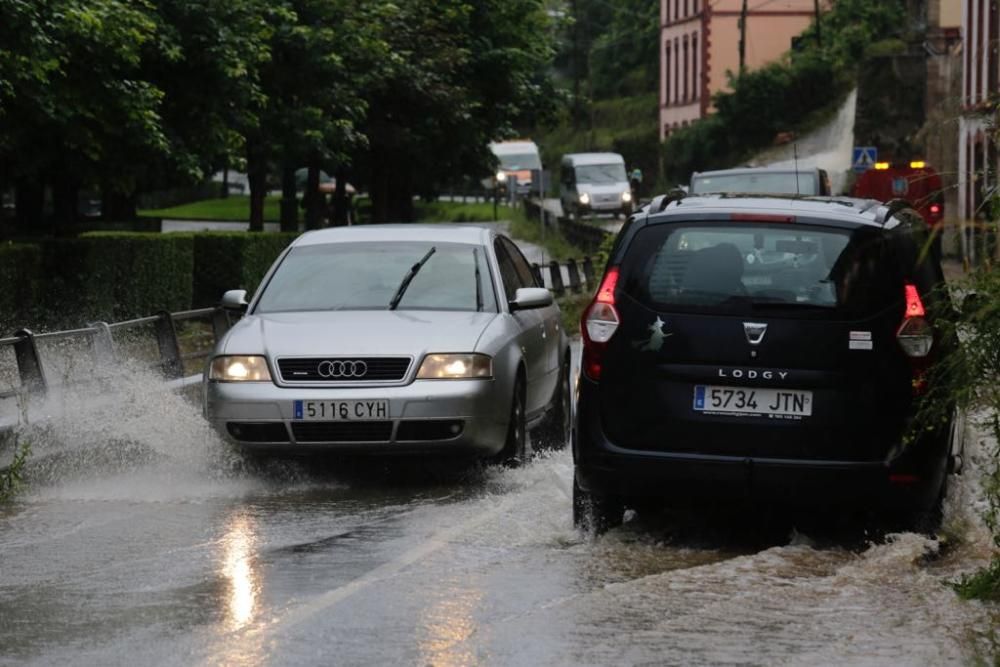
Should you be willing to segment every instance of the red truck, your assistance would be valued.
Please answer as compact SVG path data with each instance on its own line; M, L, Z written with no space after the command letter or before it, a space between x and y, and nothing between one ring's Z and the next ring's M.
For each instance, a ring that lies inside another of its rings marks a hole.
M943 188L941 179L937 172L920 159L906 163L875 162L874 167L862 173L855 183L851 194L856 197L874 199L885 202L894 199L904 199L911 203L931 228L937 227L944 218Z

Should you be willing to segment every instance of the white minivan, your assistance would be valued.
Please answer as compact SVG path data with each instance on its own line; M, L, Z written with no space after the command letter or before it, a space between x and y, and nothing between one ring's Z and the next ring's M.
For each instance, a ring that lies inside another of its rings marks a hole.
M561 180L560 195L564 214L575 217L589 213L607 213L628 215L632 210L632 194L627 176L623 157L615 153L578 153L564 155L561 162Z
M534 182L536 172L540 172L542 167L539 149L533 141L527 140L495 142L490 144L490 150L497 157L498 167L495 177L495 185L499 193L504 194L511 190L518 195L525 195L532 191L538 191L538 184Z

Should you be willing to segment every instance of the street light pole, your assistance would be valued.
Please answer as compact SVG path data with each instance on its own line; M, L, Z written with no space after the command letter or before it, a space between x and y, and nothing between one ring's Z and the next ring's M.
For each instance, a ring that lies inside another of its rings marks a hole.
M743 75L745 68L745 54L748 6L748 0L742 0L742 5L739 22L740 31L739 48L739 75Z
M816 30L817 46L822 47L822 40L820 20L820 9L819 0L814 0L814 6L815 18Z

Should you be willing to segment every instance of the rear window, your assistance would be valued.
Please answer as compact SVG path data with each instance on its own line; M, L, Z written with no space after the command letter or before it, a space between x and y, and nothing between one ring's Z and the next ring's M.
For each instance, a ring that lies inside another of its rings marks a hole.
M898 295L881 235L869 229L849 230L786 224L772 225L745 223L702 223L686 226L668 224L651 226L637 233L623 262L623 286L628 295L652 309L728 314L770 311L802 315L869 316L893 304Z

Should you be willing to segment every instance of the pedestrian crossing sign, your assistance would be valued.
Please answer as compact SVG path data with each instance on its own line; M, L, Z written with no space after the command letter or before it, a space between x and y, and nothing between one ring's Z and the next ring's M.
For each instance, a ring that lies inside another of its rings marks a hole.
M877 147L871 146L853 147L852 158L852 169L856 172L863 172L874 167L877 161L878 153Z

